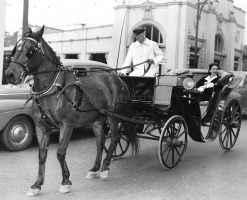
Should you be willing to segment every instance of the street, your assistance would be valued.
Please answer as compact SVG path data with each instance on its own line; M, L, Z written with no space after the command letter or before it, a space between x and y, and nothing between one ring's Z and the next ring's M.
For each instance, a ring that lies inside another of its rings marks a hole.
M158 146L158 141L140 139L140 150L139 154L135 156L131 156L129 150L123 158L111 162L109 179L105 180L98 179L90 180L85 179L87 172L93 165L96 152L96 143L92 132L87 129L83 135L81 129L74 131L73 135L69 144L67 155L67 163L71 174L70 179L73 183L71 192L66 194L60 194L58 190L62 180L60 164L57 159L56 154L58 139L58 133L54 133L51 137L51 139L46 166L46 177L39 196L35 197L37 199L54 200L59 199L79 200L83 199L88 200L132 200L181 200L185 199L192 200L235 200L233 199L243 200L247 199L247 166L247 117L243 117L241 129L239 137L235 145L232 150L228 152L224 152L219 145L218 138L213 142L207 143L197 143L190 139L185 156L181 164L175 169L171 171L165 171L160 165L157 152ZM0 192L0 200L14 200L35 199L25 195L32 184L36 181L38 168L38 144L34 141L30 148L23 151L12 153L2 149L0 151L0 167L1 171Z

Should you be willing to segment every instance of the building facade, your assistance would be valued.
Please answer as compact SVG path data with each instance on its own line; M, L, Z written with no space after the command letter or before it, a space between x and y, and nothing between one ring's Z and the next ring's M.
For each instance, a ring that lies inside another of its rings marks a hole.
M240 8L235 7L233 0L220 0L217 9L212 5L210 0L202 9L198 29L197 55L196 64L194 64L195 60L196 23L197 9L197 0L155 0L149 1L137 0L133 1L127 0L115 0L114 13L114 20L112 25L84 28L67 31L62 31L55 33L45 34L45 38L53 48L61 52L61 57L66 58L91 59L106 62L114 68L121 67L127 54L130 45L135 39L132 31L139 26L146 27L146 37L157 42L162 50L166 59L165 68L173 68L177 69L188 68L207 68L211 62L218 62L223 70L227 71L236 70L242 70L242 61L244 38L245 11Z
M166 59L162 72L168 69L198 68L207 69L209 64L213 62L218 62L223 70L227 71L238 70L242 70L244 37L245 11L234 6L234 0L219 0L219 4L217 8L212 5L210 0L205 4L202 10L198 28L197 51L197 57L195 65L195 53L197 5L198 0L154 0L150 1L146 0L115 0L113 24L94 27L85 27L84 25L80 28L72 30L59 30L53 29L44 33L44 38L54 50L60 52L60 58L66 58L89 59L108 63L112 68L121 68L128 51L130 44L135 41L133 33L133 29L142 26L146 28L146 37L157 42L162 50Z
M166 67L171 68L189 68L194 66L195 37L196 33L197 0L163 0L141 1L143 0L130 1L116 0L116 4L113 27L113 51L110 56L111 60L110 63L116 63L118 45L121 41L119 63L123 63L124 58L128 50L129 45L133 42L134 38L132 31L139 26L145 26L149 38L155 40L163 51L167 61ZM234 70L242 70L242 60L244 36L245 13L242 9L235 7L232 0L219 0L219 4L217 8L213 7L210 1L202 8L201 17L199 21L198 35L197 68L207 68L211 62L218 62L223 70L227 71Z

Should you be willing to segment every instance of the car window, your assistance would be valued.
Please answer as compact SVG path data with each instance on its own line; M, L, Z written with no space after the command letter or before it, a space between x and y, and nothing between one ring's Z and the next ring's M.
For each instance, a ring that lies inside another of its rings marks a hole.
M79 65L75 66L74 65L73 69L78 71L76 75L79 76L83 76L87 75L87 72L86 72L88 68L83 68L86 66L77 66Z
M89 70L99 71L103 71L108 69L109 68L101 67L93 67Z
M244 79L242 79L238 86L241 87L246 87L247 85L247 77L243 76L240 76Z

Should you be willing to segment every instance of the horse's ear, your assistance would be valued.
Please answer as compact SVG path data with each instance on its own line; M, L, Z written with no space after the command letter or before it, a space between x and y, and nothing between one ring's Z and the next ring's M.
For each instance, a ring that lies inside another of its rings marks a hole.
M35 33L35 37L37 41L40 41L41 37L42 38L44 30L44 24L41 29Z
M24 36L29 36L32 32L32 30L29 26L27 32L22 35Z
M32 30L29 26L28 29L27 33L32 33Z

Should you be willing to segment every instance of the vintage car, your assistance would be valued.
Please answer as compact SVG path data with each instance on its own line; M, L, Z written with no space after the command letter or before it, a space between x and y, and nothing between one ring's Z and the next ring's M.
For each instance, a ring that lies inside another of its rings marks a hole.
M30 88L28 83L24 83L23 85L13 85L9 84L0 86L0 141L2 145L10 151L18 151L27 148L30 144L33 138L35 130L34 124L34 120L32 116L31 107L32 101L28 102L25 106L26 101L30 96ZM96 61L84 60L69 59L67 60L61 60L64 66L71 67L74 69L78 70L78 76L89 74L96 70L106 70L111 68L107 65Z
M247 72L243 71L233 71L234 74L242 77L243 78L242 80L236 89L241 95L242 97L241 105L242 109L242 113L243 115L247 115Z

